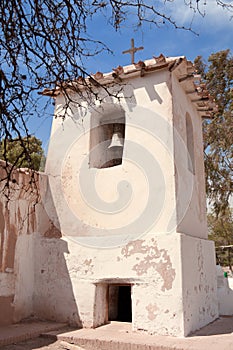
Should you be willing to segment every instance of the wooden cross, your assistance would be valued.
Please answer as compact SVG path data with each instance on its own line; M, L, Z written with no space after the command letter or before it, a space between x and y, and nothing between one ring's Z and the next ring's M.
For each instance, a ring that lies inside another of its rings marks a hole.
M127 54L127 53L131 54L131 63L134 64L135 54L137 51L142 50L145 48L141 46L142 47L136 48L134 45L134 39L131 39L131 48L128 50L122 52L123 54Z

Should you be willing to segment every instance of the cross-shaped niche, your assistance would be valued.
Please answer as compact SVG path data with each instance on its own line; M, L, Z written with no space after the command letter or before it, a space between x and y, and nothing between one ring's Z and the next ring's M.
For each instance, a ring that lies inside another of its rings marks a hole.
M125 113L123 109L119 106L111 105L105 105L100 107L95 111L91 115L90 145L90 149L89 162L90 168L107 168L117 166L122 164L125 136Z

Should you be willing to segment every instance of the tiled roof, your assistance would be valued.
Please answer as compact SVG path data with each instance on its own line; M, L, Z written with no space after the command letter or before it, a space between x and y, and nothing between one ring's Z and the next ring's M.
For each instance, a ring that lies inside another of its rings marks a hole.
M155 71L166 69L175 74L179 82L186 93L190 98L191 101L195 106L200 115L205 118L210 118L217 109L215 102L210 96L205 84L201 82L201 76L196 74L195 68L192 62L187 60L184 56L176 57L165 57L162 53L160 56L147 60L138 62L127 66L120 66L113 68L112 72L105 74L99 71L86 78L79 77L71 81L62 83L63 86L59 85L54 89L45 89L41 94L48 96L55 97L60 94L62 90L66 89L75 91L84 89L89 86L98 86L111 84L115 82L118 84L126 79L137 77L142 77Z

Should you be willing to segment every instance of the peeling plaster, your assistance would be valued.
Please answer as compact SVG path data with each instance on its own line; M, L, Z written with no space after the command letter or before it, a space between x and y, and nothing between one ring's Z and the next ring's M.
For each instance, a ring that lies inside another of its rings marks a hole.
M81 260L72 258L72 262L70 259L72 257L69 257L70 258L66 261L69 261L69 264L71 264L69 270L70 275L72 278L76 278L78 272L79 276L84 275L82 276L92 275L94 274L94 270L95 264L93 261L93 259L87 259Z
M50 221L50 223L49 227L45 233L43 235L44 237L49 238L61 238L62 236L62 235L59 229Z
M150 302L150 304L146 306L146 310L148 311L148 315L147 316L149 320L153 321L158 315L157 311L159 310L158 306L155 304L151 304Z
M86 273L90 272L91 273L93 274L93 270L94 266L92 263L92 259L86 259L83 263L84 266L86 267L85 272Z
M123 248L121 252L124 258L127 258L133 255L137 254L141 254L144 256L140 258L140 262L134 265L132 269L136 272L138 276L142 276L142 275L146 274L151 267L155 269L160 275L163 281L163 284L161 290L163 291L172 289L172 285L176 275L175 270L172 266L171 260L166 249L159 249L155 240L151 238L151 244L146 244L144 240L139 240L130 242Z

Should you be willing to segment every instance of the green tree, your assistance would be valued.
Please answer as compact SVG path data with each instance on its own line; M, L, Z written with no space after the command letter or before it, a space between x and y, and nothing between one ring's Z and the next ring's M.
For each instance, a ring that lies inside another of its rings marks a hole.
M224 266L229 266L232 272L233 260L233 220L232 209L227 209L224 215L217 217L213 214L208 214L208 218L209 238L215 242L216 249L217 255L217 259L220 264Z
M204 120L203 124L204 138L205 166L206 176L206 187L208 197L214 209L215 215L224 217L226 211L229 206L229 201L232 195L233 185L233 146L232 142L233 138L233 57L229 49L211 54L206 64L200 55L195 60L197 70L202 76L203 82L206 84L210 94L215 100L218 106L218 110L210 120Z
M11 140L5 139L2 140L0 146L0 159L6 159L10 162L13 167L20 168L29 168L35 170L44 170L45 159L44 152L42 146L42 142L34 136L26 137L19 139L15 139Z

